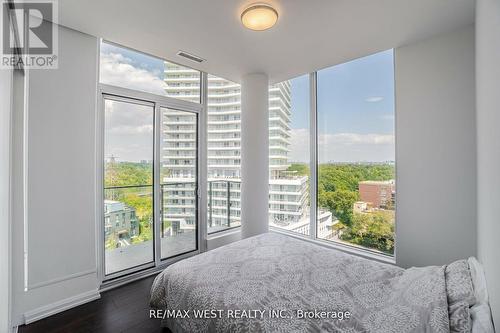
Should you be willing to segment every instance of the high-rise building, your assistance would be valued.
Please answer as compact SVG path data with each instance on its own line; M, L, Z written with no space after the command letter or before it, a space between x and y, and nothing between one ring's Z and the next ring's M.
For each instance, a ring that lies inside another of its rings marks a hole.
M207 147L208 151L208 230L215 231L240 225L241 144L241 90L238 84L209 74L208 79ZM270 86L269 92L269 166L270 170L269 205L270 224L300 233L309 233L305 222L308 217L308 176L299 176L287 171L289 164L288 155L290 143L291 87L289 80ZM168 169L162 180L165 184L177 183L185 185L166 186L164 209L164 218L174 221L171 225L194 224L195 204L195 195L182 199L178 196L194 189L188 185L194 181L196 148L195 118L189 121L180 114L171 111L163 114L165 121L163 135L162 163ZM199 72L166 62L164 76L167 96L199 102Z

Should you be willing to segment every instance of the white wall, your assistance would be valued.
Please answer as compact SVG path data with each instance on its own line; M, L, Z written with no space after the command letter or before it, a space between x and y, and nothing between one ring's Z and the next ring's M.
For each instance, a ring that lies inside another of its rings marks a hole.
M471 26L395 49L396 114L397 209L396 244L396 263L402 267L446 264L454 260L476 255L476 158L474 42L474 28Z
M242 238L245 238L267 232L269 226L268 222L269 174L269 103L268 99L269 82L266 74L247 74L242 78L241 87L241 170L242 175L241 194L241 218L242 222L241 231Z
M497 330L500 325L500 239L500 216L498 210L500 199L500 133L499 129L500 117L500 0L477 0L476 15L476 78L477 118L477 134L478 202L478 252L479 260L483 263L487 280L491 307Z
M95 111L97 76L97 39L75 31L59 27L59 68L55 70L32 70L28 74L24 110L22 103L17 103L14 122L13 199L15 203L13 229L13 306L14 320L18 323L23 321L23 317L29 321L87 300L99 297L96 269L95 219ZM22 94L22 77L16 80L16 94Z
M10 330L10 316L9 312L10 288L10 196L10 137L12 90L12 70L2 69L0 71L0 230L3 230L0 234L0 268L0 300L0 332L6 332Z

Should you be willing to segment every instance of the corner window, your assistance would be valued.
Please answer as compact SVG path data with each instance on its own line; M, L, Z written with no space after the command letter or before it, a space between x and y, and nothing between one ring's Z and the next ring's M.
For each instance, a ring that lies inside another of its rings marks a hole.
M395 179L395 135L394 70L393 51L389 50L317 71L314 90L310 88L311 76L306 75L270 86L269 103L269 226L276 230L299 234L334 243L339 243L388 255L394 255L395 207L396 186ZM311 139L316 149L311 152ZM311 104L311 97L317 99ZM316 122L309 122L312 116Z

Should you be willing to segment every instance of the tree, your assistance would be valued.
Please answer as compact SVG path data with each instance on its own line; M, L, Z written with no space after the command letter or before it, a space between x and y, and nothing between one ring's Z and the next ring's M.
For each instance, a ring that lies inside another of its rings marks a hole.
M342 223L348 226L351 225L352 211L353 205L358 199L358 193L353 191L345 190L338 190L333 192L325 191L324 189L320 189L318 196L318 202L320 207L328 208Z
M144 163L122 162L119 163L113 161L106 163L105 170L105 187L119 186L142 185L152 184L152 177L153 175L151 163Z
M291 172L295 171L297 175L302 176L309 176L310 174L309 168L307 164L297 163L293 163L288 167L287 171Z
M352 225L344 230L340 239L356 244L375 249L392 254L394 251L394 219L393 212L381 211L371 213L353 213Z
M339 219L336 230L342 229L341 239L357 244L390 253L394 251L394 212L389 210L365 214L353 213L353 204L359 200L359 182L367 180L389 180L395 178L395 172L394 165L390 164L323 164L318 166L318 206L328 210Z
M125 203L128 206L134 209L137 217L139 221L139 236L138 241L143 241L152 239L152 219L153 221L152 199L149 193L140 194L136 193L127 193L122 197L121 201Z
M106 189L105 194L107 199L121 201L130 208L134 209L139 223L139 236L132 242L140 242L152 239L153 234L152 229L153 212L152 205L151 187L136 187L128 188ZM105 187L144 185L152 184L152 163L116 162L113 158L105 167ZM113 246L113 241L109 241L109 246Z

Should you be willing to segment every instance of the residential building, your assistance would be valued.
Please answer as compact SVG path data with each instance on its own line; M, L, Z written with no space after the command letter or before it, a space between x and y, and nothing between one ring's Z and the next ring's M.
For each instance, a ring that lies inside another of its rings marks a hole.
M394 180L389 180L387 181L363 181L359 182L359 193L361 201L368 203L374 208L386 208L389 206L393 206L395 193L395 184Z
M138 220L134 209L119 201L109 200L105 200L104 203L105 236L112 241L114 246L129 245L131 238L139 234Z
M239 84L209 74L208 79L208 117L207 121L208 177L208 231L212 232L241 225L240 196L241 174L240 146L241 138L241 89ZM269 86L269 166L270 170L269 193L269 220L271 226L289 228L298 233L308 233L309 209L308 177L295 175L286 171L290 165L288 155L290 143L291 99L291 88L289 80ZM194 225L196 208L193 184L196 171L196 119L183 112L163 111L164 122L162 160L170 172L162 178L164 193L164 219L172 222L174 231L181 231ZM199 72L170 62L165 62L164 80L168 96L195 102L199 101ZM324 211L321 230L325 232L332 219L330 213Z

